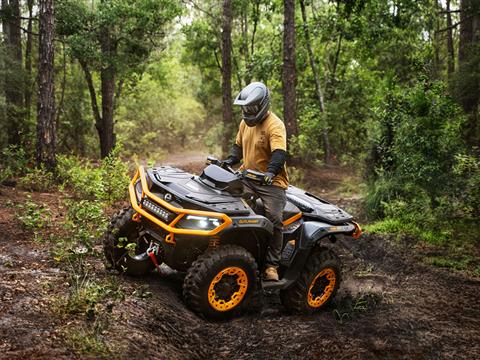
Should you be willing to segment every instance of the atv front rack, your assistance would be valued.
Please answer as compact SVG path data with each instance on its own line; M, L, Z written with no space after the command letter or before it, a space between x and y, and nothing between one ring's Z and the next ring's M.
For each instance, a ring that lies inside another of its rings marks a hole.
M222 213L180 208L174 206L150 192L146 178L144 166L139 166L129 185L129 190L131 205L138 214L146 218L169 233L165 239L167 243L175 244L174 235L176 234L200 236L214 236L227 227L231 225L232 221L226 214ZM217 227L210 230L178 228L174 226L186 215L192 215L219 219L223 222ZM167 224L150 213L145 210L142 206L142 201L145 197L177 215L171 222ZM140 177L142 189L141 199L137 199L137 195L135 189L135 184Z

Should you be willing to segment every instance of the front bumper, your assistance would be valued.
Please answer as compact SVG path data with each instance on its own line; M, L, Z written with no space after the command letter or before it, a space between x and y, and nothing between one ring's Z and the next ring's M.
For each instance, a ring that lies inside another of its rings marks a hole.
M131 181L129 187L130 202L135 211L141 216L147 219L160 227L168 233L165 239L167 243L175 244L174 235L177 234L199 236L212 236L216 235L232 224L231 218L224 213L220 213L205 211L180 208L176 207L152 193L150 191L148 186L144 167L140 166ZM176 224L186 215L202 216L210 218L218 218L221 224L215 228L210 230L194 229L185 229L176 227ZM142 206L142 200L146 198L164 208L168 211L176 214L175 218L168 223L161 220ZM143 189L139 200L135 190L135 185L139 178Z

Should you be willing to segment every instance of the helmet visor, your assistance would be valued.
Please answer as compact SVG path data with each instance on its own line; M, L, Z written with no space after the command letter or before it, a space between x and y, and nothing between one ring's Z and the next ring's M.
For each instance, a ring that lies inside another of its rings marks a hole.
M242 112L246 115L250 115L250 116L258 114L258 113L261 109L260 105L245 105L247 106L242 106Z

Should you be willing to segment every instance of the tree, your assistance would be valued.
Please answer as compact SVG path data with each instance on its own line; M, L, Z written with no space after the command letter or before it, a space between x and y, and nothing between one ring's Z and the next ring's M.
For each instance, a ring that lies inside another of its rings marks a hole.
M222 143L222 151L224 155L228 154L233 132L233 117L232 100L231 77L232 72L231 63L232 41L231 37L232 21L232 4L231 0L224 0L223 3L222 39L222 44L221 48L222 56L222 115L224 130L224 139Z
M21 31L20 0L2 0L2 24L6 46L6 50L5 93L8 144L20 145L24 126L23 117L23 80Z
M171 20L180 13L180 9L176 2L169 0L146 0L142 1L126 0L111 1L103 0L91 7L87 3L70 0L60 0L58 9L59 33L65 37L73 55L79 62L83 70L89 91L94 119L100 142L100 154L102 158L107 156L115 145L114 118L115 105L118 101L125 83L144 71L146 61L153 50L161 48L157 42L162 40L165 34L164 29ZM99 74L100 84L98 89L95 79L94 73ZM97 96L99 92L101 97L101 103L99 107Z
M453 36L452 18L451 9L451 0L446 0L446 7L447 29L447 64L448 64L447 68L449 77L454 73L455 67L454 43Z
M295 0L284 0L284 21L283 44L283 72L282 76L283 84L283 98L284 120L286 125L287 137L289 139L294 135L298 135L298 125L296 117L296 72L295 39Z
M36 155L37 165L44 165L51 170L56 166L56 156L55 152L56 146L55 119L54 69L54 7L53 0L39 0L39 56L38 79L37 121L37 144Z
M460 35L459 39L458 70L456 89L456 95L462 105L464 110L468 115L468 120L465 137L467 142L471 145L480 146L480 133L478 123L478 109L480 98L480 4L475 0L461 0L460 5Z
M302 16L304 32L305 40L308 53L308 56L314 79L315 85L316 94L318 101L321 114L325 113L324 97L321 84L317 66L315 60L313 52L310 38L310 34L308 26L305 2L304 0L300 0L300 4ZM324 151L324 162L329 165L331 158L331 153L330 144L327 125L325 125L322 130L323 143Z

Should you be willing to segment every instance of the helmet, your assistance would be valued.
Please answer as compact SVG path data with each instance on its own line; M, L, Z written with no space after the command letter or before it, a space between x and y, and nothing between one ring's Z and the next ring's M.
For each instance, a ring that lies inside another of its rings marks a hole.
M248 126L252 127L263 121L266 116L267 115L270 103L270 96L268 88L262 82L252 82L240 91L235 100L233 105L238 105L242 107L242 113L244 121Z

